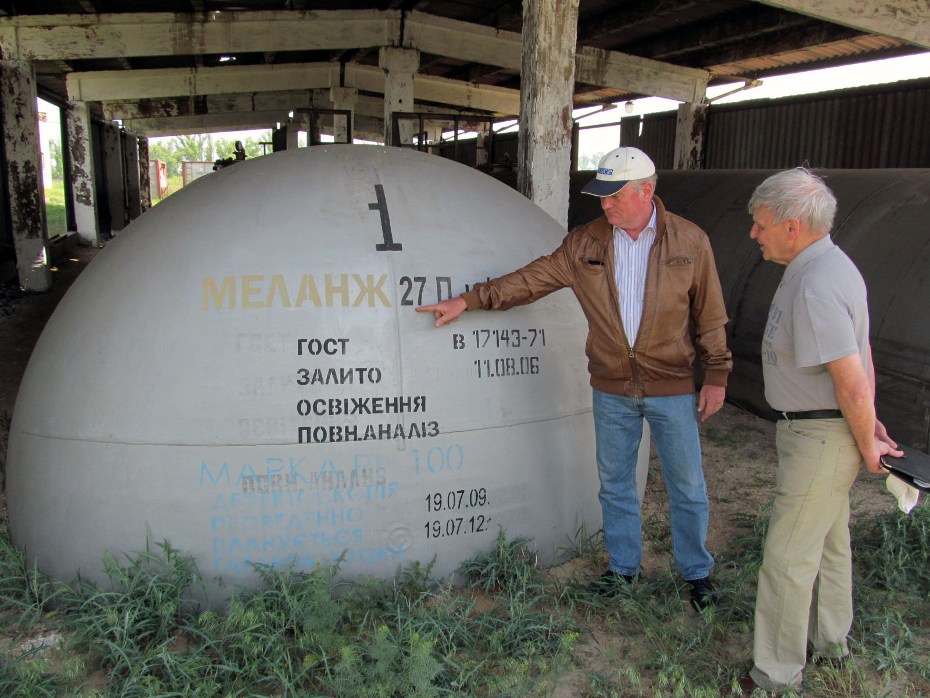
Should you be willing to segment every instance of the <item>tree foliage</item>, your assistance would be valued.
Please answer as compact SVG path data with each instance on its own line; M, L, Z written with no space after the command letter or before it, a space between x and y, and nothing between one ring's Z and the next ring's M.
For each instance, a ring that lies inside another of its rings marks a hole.
M149 143L149 159L166 162L168 178L180 176L181 172L180 161L209 162L232 156L236 140L242 140L248 159L263 155L262 142L271 141L271 131L259 135L258 139L236 139L214 138L214 134L184 135Z
M49 156L52 172L52 179L56 181L62 181L64 170L62 148L61 143L53 139L48 140Z

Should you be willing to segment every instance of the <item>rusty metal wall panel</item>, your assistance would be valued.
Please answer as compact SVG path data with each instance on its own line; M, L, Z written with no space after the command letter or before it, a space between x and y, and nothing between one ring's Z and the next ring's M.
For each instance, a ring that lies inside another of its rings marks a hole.
M141 215L141 189L139 159L138 137L132 133L120 131L123 162L123 183L126 208L127 223Z
M811 167L864 169L930 167L930 98L930 80L922 79L893 84L774 100L764 100L726 105L712 105L708 108L704 169L786 168L805 164ZM640 135L638 119L624 119L621 128L621 145L640 148L651 156L659 169L671 169L674 164L675 112L644 116Z
M804 165L821 168L867 168L930 167L930 132L924 126L930 122L930 80L918 80L881 87L873 87L773 101L769 100L711 107L708 111L704 169L783 168Z
M103 168L107 189L107 200L109 211L109 232L116 232L123 229L129 220L126 207L124 180L124 166L122 152L122 143L119 129L109 124L102 131L103 161Z
M774 100L763 100L726 105L712 105L708 108L704 169L780 169L804 164L818 168L849 169L930 167L930 130L925 127L930 121L930 80L922 79L888 85ZM651 156L659 170L671 170L674 165L674 148L677 113L668 112L637 117L621 118L620 145L638 147ZM510 150L511 162L516 162L516 134L495 137L496 162L500 162L500 155Z
M674 165L674 153L677 112L664 113L647 115L642 118L642 129L639 119L622 119L620 145L635 147L648 154L658 169L671 169Z

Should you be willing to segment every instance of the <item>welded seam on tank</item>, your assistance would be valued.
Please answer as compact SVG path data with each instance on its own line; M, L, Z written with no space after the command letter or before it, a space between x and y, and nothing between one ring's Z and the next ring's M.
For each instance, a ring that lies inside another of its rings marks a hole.
M73 442L90 443L95 443L118 446L136 446L169 447L177 446L215 448L280 446L284 447L297 446L328 446L342 444L362 443L364 440L357 441L327 442L323 444L303 444L291 441L285 442L233 442L220 444L214 443L184 442L154 442L117 440L100 438L59 436L18 429L17 432L31 437ZM584 409L553 417L534 419L506 424L498 424L467 429L450 430L440 432L439 436L512 428L528 425L557 421L591 413L592 409Z
M475 431L486 431L490 429L509 428L533 424L557 421L591 413L592 409L581 409L583 410L571 412L555 417L548 417L512 423L478 427L473 429L463 429L456 431L441 432L446 434L461 433L467 433Z
M401 319L399 315L401 304L396 297L397 290L399 286L396 282L396 270L392 257L389 262L390 272L391 278L395 281L394 285L395 291L395 301L393 304L393 311L395 316L393 324L395 335L395 344L397 356L397 368L399 372L400 390L400 395L407 395L407 385L405 379L406 373L404 369L404 356L401 331ZM402 412L398 416L405 431L408 425L406 418L406 414ZM396 450L402 451L406 449L406 443L407 439L401 438Z

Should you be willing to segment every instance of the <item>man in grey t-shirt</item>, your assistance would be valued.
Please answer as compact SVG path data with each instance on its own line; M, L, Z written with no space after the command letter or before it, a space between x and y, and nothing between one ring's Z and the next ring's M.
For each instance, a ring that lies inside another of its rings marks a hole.
M864 461L868 472L882 473L881 454L901 455L874 413L874 374L869 339L869 324L865 282L851 260L828 237L836 210L836 199L821 179L802 167L770 176L755 191L748 205L754 220L750 236L759 243L764 259L788 266L772 301L761 348L766 400L781 415L776 432L778 459L776 494L765 544L756 600L753 670L740 684L744 690L756 685L773 692L800 687L809 644L815 657L840 661L848 654L847 636L852 624L852 567L849 528L849 491Z

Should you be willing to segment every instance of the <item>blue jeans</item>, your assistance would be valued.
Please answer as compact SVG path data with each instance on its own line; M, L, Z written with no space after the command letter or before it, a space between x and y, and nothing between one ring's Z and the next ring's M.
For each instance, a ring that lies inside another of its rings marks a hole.
M707 494L702 468L695 398L693 394L675 396L631 398L593 390L593 410L596 438L596 453L600 482L599 498L602 506L603 526L611 571L626 575L638 574L642 555L642 525L635 479L637 455L642 435L642 419L648 420L659 457L668 495L673 552L676 568L686 581L707 577L715 562L705 546L709 514Z

